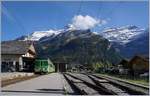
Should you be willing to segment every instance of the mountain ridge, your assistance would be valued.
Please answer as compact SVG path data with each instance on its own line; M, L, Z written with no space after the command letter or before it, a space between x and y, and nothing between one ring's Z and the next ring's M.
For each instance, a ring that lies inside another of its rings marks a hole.
M115 48L119 51L121 55L127 58L131 58L136 55L144 55L148 56L149 52L148 50L149 46L148 47L149 41L149 33L148 35L149 31L147 27L147 29L142 29L136 26L127 26L125 27L117 28L113 28L109 30L104 31L101 35L108 39L112 44L114 47Z
M119 52L123 57L128 58L132 58L134 55L139 54L148 54L148 36L142 35L149 31L148 29L142 29L134 25L122 26L124 27L110 28L104 30L104 31L97 33L99 32L91 32L90 29L84 30L78 30L73 27L74 26L68 25L63 29L56 31L58 30L51 30L51 32L46 31L44 34L46 33L50 35L40 35L41 37L35 40L34 37L34 36L35 36L36 38L35 33L30 34L32 35L29 39L27 36L25 36L19 37L24 39L25 40L30 40L34 39L34 42L35 41L42 43L51 41L55 41L55 43L59 43L56 41L62 42L61 40L65 39L66 41L66 43L71 41L72 40L80 37L81 38L87 38L91 36L89 35L98 35L102 38L104 38L108 39L108 40L118 53ZM145 46L146 47L145 49L143 48L142 50L141 46ZM140 49L139 51L138 49L138 45ZM43 32L44 31L39 31L41 32ZM38 31L36 32L37 34L38 32ZM19 40L19 38L18 39L15 40ZM62 38L64 39L59 39ZM74 33L75 31L75 35ZM35 35L33 36L33 34ZM140 39L141 38L143 39Z
M94 63L99 62L103 62L107 63L104 61L110 62L114 64L118 63L121 59L121 57L110 44L108 40L99 35L97 35L93 33L89 30L74 30L70 32L61 33L54 38L50 39L46 41L42 42L39 41L37 45L38 48L37 48L40 55L38 56L42 57L43 56L52 58L50 59L61 58L66 58L67 61L69 60L67 58L72 58L71 61L72 62L76 62L83 64L87 63L89 64L93 62Z

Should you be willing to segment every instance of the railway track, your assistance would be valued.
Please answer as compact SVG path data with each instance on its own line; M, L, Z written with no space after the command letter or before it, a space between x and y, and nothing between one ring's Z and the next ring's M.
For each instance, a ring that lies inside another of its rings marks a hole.
M135 95L148 95L149 93L149 87L146 87L141 85L135 84L120 80L106 76L94 75L93 76L97 77L95 78L104 79L108 81L115 86L117 86L121 89L126 91L130 94Z
M97 86L86 80L83 80L83 78L81 79L78 77L73 76L75 75L69 74L64 74L64 76L69 83L73 88L74 90L75 88L76 93L79 95L95 95L99 94L106 95L106 94L113 95L112 92L107 91L103 89L98 86Z
M69 83L76 92L77 94L84 95L148 95L148 90L142 91L142 89L139 90L130 88L128 87L131 87L131 86L123 84L123 81L122 83L118 83L118 81L116 80L111 79L109 77L109 79L105 77L101 77L96 75L90 74L71 73L64 73L64 76ZM132 87L134 88L135 88L137 87ZM116 81L117 81L116 83L115 81ZM133 84L132 86L134 86Z

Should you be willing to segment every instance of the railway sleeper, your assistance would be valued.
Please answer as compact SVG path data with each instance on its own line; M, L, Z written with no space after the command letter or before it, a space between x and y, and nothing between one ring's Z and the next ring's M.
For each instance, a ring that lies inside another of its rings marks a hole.
M82 91L76 87L68 77L66 74L63 74L65 79L66 79L66 80L70 85L73 90L74 90L74 94L77 95L84 95Z
M83 84L84 82L87 86L92 88L99 92L99 94L104 95L117 95L117 94L110 90L108 90L101 86L97 86L96 84L92 84L82 79L79 79L81 78L74 75L70 74L66 74L76 79L78 79L82 81L83 81Z
M77 86L82 92L83 93L85 94L83 95L98 95L99 93L99 92L95 90L92 88L91 88L85 84L83 83L74 83L76 87Z
M99 86L103 87L107 90L111 91L116 94L119 95L129 95L127 92L115 86L114 86L111 84L110 83L108 80L103 79L99 79L91 75L89 75L89 79L90 78Z
M132 95L148 95L149 94L149 90L135 85L134 84L130 84L119 80L116 80L111 78L103 77L105 76L101 77L96 75L92 75L98 78L102 78L107 80L112 84L115 86L116 86L121 89L126 91L127 92Z
M79 90L82 95L95 95L99 94L97 91L89 87L85 84L84 85L83 81L76 79L75 79L71 77L66 75L66 77L70 80L70 84L71 83Z

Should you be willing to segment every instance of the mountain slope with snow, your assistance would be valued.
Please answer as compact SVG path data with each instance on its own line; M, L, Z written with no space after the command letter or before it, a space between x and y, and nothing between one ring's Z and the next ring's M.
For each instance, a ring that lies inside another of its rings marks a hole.
M23 36L16 39L17 40L30 40L37 41L42 44L43 43L51 41L55 42L55 44L59 43L59 45L60 45L64 44L61 42L65 41L65 44L73 40L81 38L84 39L91 38L91 36L98 35L100 35L101 38L105 38L109 40L111 42L111 46L112 46L117 50L119 51L122 56L129 58L133 57L134 55L141 54L148 55L148 42L149 38L148 33L149 30L142 29L136 26L130 25L132 26L125 26L117 28L110 28L103 31L99 33L97 32L92 32L89 30L79 30L75 29L75 27L70 24L63 29L59 30L40 31L33 32L30 36Z
M28 36L22 36L14 40L21 40L26 41L24 40L38 41L42 42L53 38L61 33L65 33L72 32L77 30L72 24L68 24L67 27L66 25L64 29L55 30L41 31L36 31L32 33ZM94 34L98 34L99 33L93 32ZM80 33L80 30L79 31Z
M116 42L120 44L126 44L135 39L139 37L145 30L146 29L141 29L135 26L126 26L124 27L116 28L112 28L105 30L101 33L101 35L108 39L110 42Z
M55 36L62 32L64 30L50 30L46 31L36 31L31 34L28 36L22 36L16 39L17 40L24 40L25 41L26 40L37 41L44 37L53 36Z
M43 37L44 37L47 36L45 37L51 36L55 36L59 34L59 32L60 34L62 30L49 30L47 31L37 31L32 33L30 37L29 35L29 40L37 41Z
M110 47L110 42L106 39L99 35L97 35L89 30L69 30L67 31L59 34L53 38L49 37L44 38L39 40L36 45L36 48L39 55L39 57L48 58L46 57L50 58L55 61L56 58L66 58L64 59L70 62L74 62L78 64L91 64L95 62L105 62L103 63L109 62L115 64L116 64L121 61L121 57L111 45Z
M124 26L126 27L115 28L111 28L106 30L101 33L101 35L109 40L112 44L121 54L122 55L127 58L130 58L136 55L143 55L148 56L149 52L148 51L149 37L148 32L149 30L138 28L140 27L134 26Z

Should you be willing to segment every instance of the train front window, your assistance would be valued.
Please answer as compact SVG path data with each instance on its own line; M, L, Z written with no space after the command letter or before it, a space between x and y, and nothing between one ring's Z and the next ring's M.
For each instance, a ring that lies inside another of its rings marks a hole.
M35 66L37 67L41 66L41 62L39 61L35 61Z
M43 66L47 66L48 64L48 62L46 61L44 61L42 62Z

